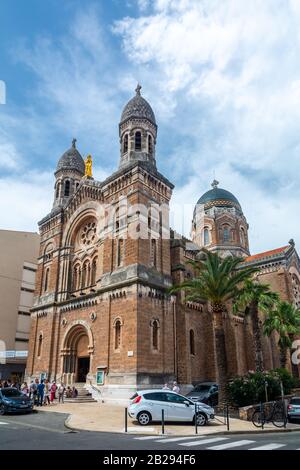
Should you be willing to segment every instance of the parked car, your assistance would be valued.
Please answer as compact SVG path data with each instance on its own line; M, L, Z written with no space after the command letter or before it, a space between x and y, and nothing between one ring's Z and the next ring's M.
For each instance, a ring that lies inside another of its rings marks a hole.
M195 422L195 403L186 397L171 391L163 390L155 390L145 390L137 392L131 399L131 403L128 409L128 415L135 420L136 418L140 425L146 425L153 421L161 421L162 417L162 410L164 410L164 417L165 421ZM210 420L214 419L214 409L207 405L200 403L196 403L197 424L201 426L205 425Z
M192 400L198 402L206 403L210 406L216 406L218 403L218 384L217 384L213 382L203 382L196 385L193 390L189 392L186 396L187 397Z
M300 397L292 397L287 407L288 419L289 422L298 421L300 422Z
M25 412L31 412L33 409L33 401L23 394L16 388L9 387L5 388L0 388L0 416L6 413Z

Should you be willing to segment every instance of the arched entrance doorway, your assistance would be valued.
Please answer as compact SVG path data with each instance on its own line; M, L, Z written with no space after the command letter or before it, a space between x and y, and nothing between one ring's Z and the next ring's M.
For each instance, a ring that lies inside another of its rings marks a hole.
M93 346L90 343L90 338L87 330L83 324L74 324L67 333L64 342L64 346L62 350L63 359L62 370L62 375L63 381L67 384L71 384L77 382L85 382L90 371L90 362L91 358L90 354Z

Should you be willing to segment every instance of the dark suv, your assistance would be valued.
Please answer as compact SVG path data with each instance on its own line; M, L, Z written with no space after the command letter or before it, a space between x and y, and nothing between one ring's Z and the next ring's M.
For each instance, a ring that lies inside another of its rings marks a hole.
M6 387L8 388L0 388L0 416L6 413L25 412L31 412L33 408L33 404L32 400L27 397L16 388Z
M186 396L190 399L194 401L205 403L209 405L210 406L214 406L218 404L218 386L216 383L212 382L203 382L196 385L195 386L193 390L189 392Z

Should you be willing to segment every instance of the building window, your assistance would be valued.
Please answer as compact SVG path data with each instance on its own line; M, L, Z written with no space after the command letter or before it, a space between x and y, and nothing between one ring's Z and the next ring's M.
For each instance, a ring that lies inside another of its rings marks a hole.
M87 261L86 261L83 266L82 275L82 288L85 288L89 286L90 278L90 263Z
M81 275L80 265L78 264L76 264L73 269L73 275L72 286L74 292L80 288L80 273Z
M190 353L191 355L195 355L195 345L194 330L191 329L189 333L190 339L189 337L190 343Z
M92 262L91 277L91 284L92 286L96 284L96 278L97 262L97 258L98 257L94 258Z
M151 262L152 266L157 267L157 244L156 239L152 239L151 242Z
M158 350L159 348L159 324L158 320L153 320L152 325L152 349L154 350Z
M123 142L123 153L127 153L128 151L128 134L125 134Z
M152 137L151 135L148 135L148 152L151 156L153 152L153 148Z
M119 350L121 345L121 321L118 319L115 323L115 339L114 346L115 350Z
M65 180L64 195L66 197L68 197L70 194L70 182L68 179L66 182Z
M209 240L209 230L208 228L204 228L204 244L205 246L209 245L210 241Z
M230 234L229 229L226 225L223 229L223 240L224 242L228 242L229 240Z
M44 335L40 334L38 340L38 345L37 356L40 357L42 352L42 350L43 336Z
M48 268L50 267L46 268L45 273L44 288L44 292L47 292L48 291L49 283L49 276L50 268Z
M124 254L124 241L123 239L119 239L117 242L118 243L117 254L117 266L121 266L123 264Z
M135 134L135 150L140 151L141 149L141 132L139 131L138 130Z
M240 231L240 241L242 246L245 246L245 232L243 228L241 228Z

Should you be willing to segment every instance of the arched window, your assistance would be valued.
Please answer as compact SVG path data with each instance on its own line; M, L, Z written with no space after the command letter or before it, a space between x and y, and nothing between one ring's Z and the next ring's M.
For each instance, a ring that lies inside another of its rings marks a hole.
M91 273L91 284L92 286L96 284L96 277L97 261L97 257L93 259Z
M189 333L190 339L189 337L190 345L190 353L191 355L195 355L195 345L194 330L191 329Z
M76 264L73 269L72 287L74 291L79 289L80 287L80 278L81 272L80 265L78 264Z
M242 246L245 246L245 232L243 228L241 226L240 233L240 241Z
M148 152L151 156L153 152L153 148L152 137L151 135L148 135Z
M230 235L229 228L226 226L224 226L223 231L223 242L228 242L229 240Z
M135 134L135 150L140 151L141 149L141 132L139 131L138 130Z
M157 246L156 239L152 239L151 242L151 257L150 255L151 260L151 264L155 267L157 266Z
M125 134L123 141L123 153L126 153L128 150L128 134Z
M37 356L40 357L42 352L42 350L43 336L44 335L40 334L38 339L38 343Z
M90 265L88 261L85 261L84 266L83 264L82 277L82 288L85 288L90 285L90 278L89 280L90 274Z
M67 197L70 195L70 181L68 180L65 181L64 192L64 196Z
M45 272L44 287L44 292L47 292L48 290L49 280L49 276L50 268L48 268L50 267L46 268Z
M115 323L115 339L114 346L115 350L116 350L120 349L121 343L121 321L119 320L118 319Z
M159 324L158 320L154 320L152 323L152 346L153 350L158 350L159 348Z
M204 228L204 244L205 246L209 245L210 242L209 237L209 230L208 228Z
M117 250L117 266L121 266L123 264L124 256L124 241L123 239L119 239L117 242L118 245Z

